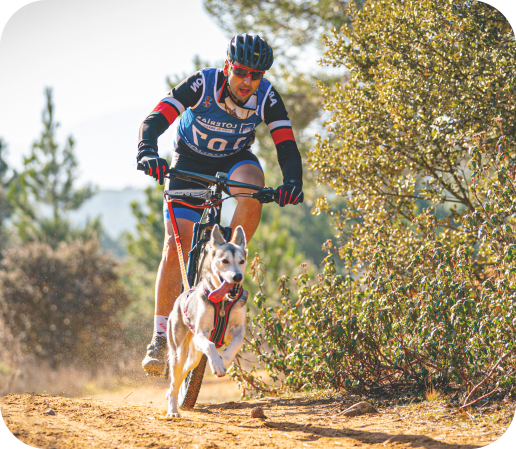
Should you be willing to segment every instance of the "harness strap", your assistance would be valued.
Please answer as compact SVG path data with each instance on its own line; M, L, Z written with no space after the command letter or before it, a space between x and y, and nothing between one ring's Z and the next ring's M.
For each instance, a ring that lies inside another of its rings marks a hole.
M230 312L232 307L236 301L232 301L227 303L224 312L223 320L220 319L220 312L221 306L220 302L215 303L211 302L214 307L214 326L209 338L210 341L215 343L216 348L220 348L223 344L225 333ZM183 311L185 318L185 322L191 331L195 334L195 331L189 320L187 313L189 301L191 296L192 290L188 295ZM206 291L204 288L204 294Z
M228 323L231 310L237 301L229 301L225 305L218 303L212 303L215 309L214 323L214 327L212 332L210 336L210 340L215 344L216 348L220 348L224 343L224 339ZM220 312L222 307L224 309L224 313L222 317Z
M236 300L229 302L225 306L225 310L224 319L220 322L218 327L220 330L216 335L215 332L217 330L217 326L215 326L211 336L210 340L214 342L214 343L217 348L221 347L224 343L224 339L228 323L231 310L237 301L238 300Z
M224 339L231 310L236 303L242 296L244 290L242 287L239 294L233 301L228 301L225 305L218 301L217 302L210 300L208 301L214 306L214 326L210 336L209 340L214 343L217 348L223 346ZM194 289L191 289L188 294L183 311L185 317L185 321L190 330L195 333L195 331L189 320L187 313L189 302ZM204 283L202 292L207 300L209 298L209 294ZM225 309L224 312L221 316L221 308Z
M182 249L182 245L179 232L175 215L173 209L172 205L172 201L167 201L167 205L173 228L176 244L180 266L181 274L183 279L183 283L185 290L190 290L190 287L188 281L185 265L184 257Z
M241 297L244 291L242 287L237 297L231 301L229 301L225 304L221 301L208 300L214 306L214 326L209 340L215 344L216 348L222 347L224 343L224 339L228 323L231 310L236 303ZM203 292L206 298L209 298L209 294L204 283L203 284ZM221 309L223 309L223 313L221 316Z

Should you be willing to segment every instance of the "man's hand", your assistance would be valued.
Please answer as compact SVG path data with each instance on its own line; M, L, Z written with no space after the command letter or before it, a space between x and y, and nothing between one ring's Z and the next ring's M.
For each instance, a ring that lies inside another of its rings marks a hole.
M140 159L140 163L144 166L145 173L153 177L158 181L160 185L164 184L166 170L167 172L169 168L168 162L165 159L158 156L150 155L149 156L145 156Z
M292 204L294 205L303 202L304 197L302 189L302 181L293 179L291 179L281 186L276 189L279 198L275 201L283 208L286 204Z

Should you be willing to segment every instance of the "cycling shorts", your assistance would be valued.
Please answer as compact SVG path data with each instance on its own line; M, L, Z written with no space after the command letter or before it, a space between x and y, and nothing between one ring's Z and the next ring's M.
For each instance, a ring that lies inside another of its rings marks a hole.
M199 159L189 155L179 154L175 154L171 165L177 169L206 175L215 176L217 172L227 173L229 179L236 169L244 165L252 165L257 166L263 173L263 169L258 159L254 154L247 150L244 150L234 155L219 159L213 157L213 160ZM199 221L203 210L194 208L181 204L173 203L174 215L178 218L185 219L195 223ZM202 189L206 189L208 185L199 181L196 183L177 178L171 179L167 179L165 185L165 190ZM203 205L204 199L189 198L188 202L197 205ZM170 217L166 201L164 203L164 220L170 220Z

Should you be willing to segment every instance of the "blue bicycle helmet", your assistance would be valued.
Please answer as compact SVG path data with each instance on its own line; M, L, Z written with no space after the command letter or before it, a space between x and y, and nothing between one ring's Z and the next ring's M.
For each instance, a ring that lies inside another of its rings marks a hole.
M228 46L227 55L230 60L237 62L250 68L255 70L264 71L269 70L273 63L273 51L266 41L258 35L254 34L240 34L232 38Z

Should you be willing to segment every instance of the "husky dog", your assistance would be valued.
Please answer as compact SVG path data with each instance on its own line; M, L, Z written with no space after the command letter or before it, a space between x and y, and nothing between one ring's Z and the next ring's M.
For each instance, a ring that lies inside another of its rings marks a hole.
M219 377L223 377L226 373L227 368L243 345L245 333L247 292L242 287L246 264L247 251L245 234L241 226L236 227L230 242L226 242L221 233L219 228L216 224L212 231L208 249L201 270L201 280L193 290L183 292L177 299L168 320L167 341L168 339L171 383L167 393L168 403L167 418L180 418L178 410L178 391L188 372L196 367L204 352L212 372ZM230 318L225 323L225 331L217 345L227 344L226 349L219 355L216 344L210 340L214 330L215 314L216 309L222 319Z

